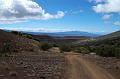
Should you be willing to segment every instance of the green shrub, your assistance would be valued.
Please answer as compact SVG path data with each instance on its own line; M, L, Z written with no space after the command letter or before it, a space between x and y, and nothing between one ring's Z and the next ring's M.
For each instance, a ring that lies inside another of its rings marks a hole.
M96 46L92 46L92 48L91 48L94 53L95 51L97 55L105 57L113 57L120 58L120 48L118 46L114 45L108 45L103 44Z
M89 49L85 47L77 47L73 50L77 53L81 53L86 54L90 53Z
M20 32L16 31L12 31L10 32L16 35L22 36L23 34Z
M53 47L60 47L56 44L53 44Z
M10 32L16 35L22 36L30 39L32 39L34 38L30 35L24 34L20 32L16 31L12 31Z
M12 31L10 32L16 35L18 35L20 33L16 31Z
M115 57L120 59L120 48L116 48Z
M51 45L47 43L43 43L39 46L40 48L41 49L45 51L49 50L48 49L52 48L52 45Z
M34 38L30 35L21 35L24 37L29 39L33 39Z
M11 52L13 47L12 44L8 43L4 43L2 47L0 48L0 52L1 54L10 53Z
M95 48L95 50L96 54L97 54L104 57L114 57L115 56L114 52L115 54L115 48L112 46L105 45L103 46L99 46Z
M61 52L69 52L73 49L69 46L66 46L62 45L64 46L59 46Z

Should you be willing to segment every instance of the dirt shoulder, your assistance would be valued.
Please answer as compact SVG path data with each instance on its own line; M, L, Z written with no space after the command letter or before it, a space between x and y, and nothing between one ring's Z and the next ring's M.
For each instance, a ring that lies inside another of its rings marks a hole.
M119 76L120 72L120 59L117 59L113 57L103 57L95 55L83 55L82 57L85 59L95 63L101 67L102 68L103 68L110 73L117 79L120 79L120 74Z
M95 64L95 63L89 61L85 59L79 55L75 54L76 55L70 54L68 55L66 55L66 57L68 61L68 65L67 72L66 77L67 75L67 79L115 79L113 76L103 69Z

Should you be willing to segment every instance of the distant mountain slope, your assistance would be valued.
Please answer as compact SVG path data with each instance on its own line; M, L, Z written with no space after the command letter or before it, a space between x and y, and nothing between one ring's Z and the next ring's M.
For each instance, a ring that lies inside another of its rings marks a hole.
M120 37L120 31L119 31L112 33L102 36L95 38L98 39L102 39L100 40L104 39L108 39L111 38Z
M89 42L85 42L85 44L99 46L100 45L104 45L102 46L106 45L111 46L115 46L120 47L120 31L116 31L118 32L115 32L102 36L96 38L96 39L88 41Z
M53 44L62 45L66 44L64 45L72 44L72 42L81 41L88 39L90 39L90 37L80 36L71 36L59 37L55 36L57 37L53 36L43 35L31 35L35 41L36 40L42 42L47 42Z
M37 46L38 42L34 41L35 40L25 38L17 35L12 34L12 33L1 30L0 31L0 51L4 49L4 47L5 45L7 49L9 45L11 48L10 50L13 51L18 51L27 50L31 50L35 47L33 46Z
M96 45L100 46L98 45L105 45L103 44L108 45L112 45L119 46L120 44L120 31L119 31L105 35L101 36L91 39L90 39L86 41L81 41L83 42L79 41L74 43L74 44L79 46L80 45L93 45L98 46Z
M96 37L101 36L99 34L95 34L87 32L77 31L70 31L66 32L61 32L49 33L35 32L25 32L29 34L39 35L43 35L56 36L64 37L65 36L83 36L92 37Z

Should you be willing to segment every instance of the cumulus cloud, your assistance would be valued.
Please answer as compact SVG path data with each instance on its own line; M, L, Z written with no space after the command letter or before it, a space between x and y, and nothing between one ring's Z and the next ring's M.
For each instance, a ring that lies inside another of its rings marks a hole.
M3 27L1 28L0 26L0 29L7 30L21 31L30 32L42 32L46 33L47 32L51 33L56 32L60 32L73 31L77 31L74 29L57 29L51 28L53 29L48 28L50 29L46 28L25 28L27 27L23 28L20 28L16 27L18 28L8 27Z
M114 25L119 26L120 26L120 21L116 21L114 24Z
M97 3L94 7L93 8L95 12L100 13L112 13L110 12L116 13L120 13L120 0L95 0ZM102 2L100 3L97 2Z
M103 14L102 20L103 19L105 23L108 23L108 20L114 15L115 15L119 16L120 14L120 0L89 0L89 1L94 3L93 9L96 13L100 13ZM117 21L113 23L114 25L119 26L120 26L120 22L118 21Z
M64 16L64 12L62 11L58 11L57 14L53 15L48 13L47 14L43 8L42 10L42 7L32 0L0 0L0 22L3 23L16 23L24 21L29 19L38 20L42 20L55 19L62 18Z
M99 3L104 1L106 0L88 0L91 2Z
M102 19L105 20L109 20L112 16L112 14L106 14L104 15L103 15Z

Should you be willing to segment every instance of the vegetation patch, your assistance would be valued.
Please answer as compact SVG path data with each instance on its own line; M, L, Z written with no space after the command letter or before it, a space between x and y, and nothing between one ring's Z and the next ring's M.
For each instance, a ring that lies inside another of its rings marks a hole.
M105 57L113 57L120 58L120 37L116 37L118 38L113 38L101 40L97 40L89 43L87 44L89 47L90 52L95 52L97 55Z
M9 52L10 53L11 53L13 48L12 44L10 43L4 43L0 48L0 56L7 56Z
M72 48L69 46L61 45L63 46L59 46L61 52L68 52L72 51Z
M79 53L86 54L90 53L90 50L86 47L82 46L84 47L81 46L80 47L76 47L74 50L74 52Z
M39 48L45 51L47 51L54 46L50 45L52 44L46 43L41 43L39 46Z
M11 31L12 34L13 32L13 34L21 36L29 39L33 39L33 37L31 35L22 33L17 31Z

